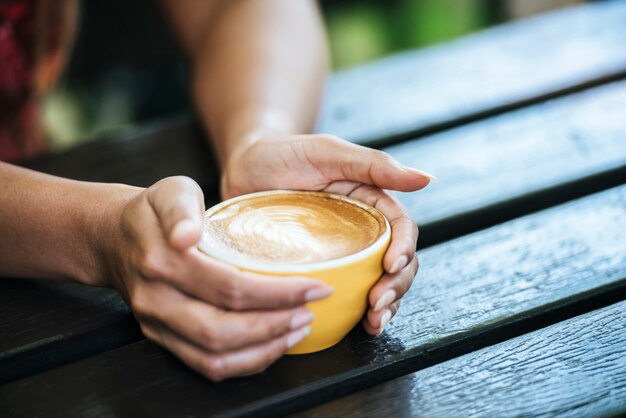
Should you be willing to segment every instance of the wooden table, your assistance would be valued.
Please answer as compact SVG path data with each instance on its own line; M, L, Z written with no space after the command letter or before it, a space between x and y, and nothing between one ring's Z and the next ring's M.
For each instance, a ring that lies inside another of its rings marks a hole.
M141 335L129 309L114 291L33 280L1 280L0 290L0 417L276 416L290 414L306 417L349 416L514 416L545 415L592 416L626 413L626 50L626 2L608 0L503 26L434 48L402 54L334 75L329 87L318 129L387 151L403 163L435 173L442 180L422 192L398 196L421 227L420 249L421 270L396 317L381 338L370 338L358 327L335 347L316 354L284 357L261 375L215 383L207 381ZM191 119L184 117L145 128L129 137L102 139L63 154L29 163L28 167L75 178L147 185L167 175L189 174L203 186L209 204L216 201L216 175L204 138Z

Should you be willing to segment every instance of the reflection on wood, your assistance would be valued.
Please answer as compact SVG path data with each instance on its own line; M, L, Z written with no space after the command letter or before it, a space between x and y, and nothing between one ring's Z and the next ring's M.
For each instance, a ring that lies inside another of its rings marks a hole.
M261 375L212 383L195 374L163 350L146 341L130 345L8 384L0 388L0 402L8 405L12 414L20 416L43 415L50 416L114 414L121 417L238 414L271 414L294 411L341 395L437 362L437 356L452 349L470 351L486 339L495 339L506 330L525 332L521 324L529 324L539 317L553 317L560 307L581 301L600 290L605 293L626 288L626 244L622 231L626 230L626 186L617 188L421 251L422 270L403 302L403 307L381 338L369 338L358 328L335 347L315 354L283 358ZM537 319L537 327L546 325Z
M345 417L449 417L461 415L465 417L560 416L576 417L611 416L626 412L626 301L616 304L472 353L368 389L295 415L300 418Z

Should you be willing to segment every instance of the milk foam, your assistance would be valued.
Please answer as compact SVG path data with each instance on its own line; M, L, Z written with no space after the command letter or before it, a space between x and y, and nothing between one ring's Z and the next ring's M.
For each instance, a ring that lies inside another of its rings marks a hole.
M241 236L254 237L262 241L302 251L309 251L321 254L321 243L301 221L303 218L307 218L310 223L314 224L319 222L318 216L319 214L307 208L300 208L288 206L271 206L243 210L228 226L229 233L233 236Z
M203 241L220 252L238 258L271 263L308 263L336 259L355 253L368 247L384 232L385 224L381 215L373 209L369 210L323 193L299 193L268 195L237 201L231 205L226 204L206 217L203 237Z

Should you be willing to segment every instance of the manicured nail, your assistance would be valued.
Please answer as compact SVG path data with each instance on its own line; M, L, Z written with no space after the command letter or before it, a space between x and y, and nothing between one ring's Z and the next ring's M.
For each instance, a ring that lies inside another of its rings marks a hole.
M306 292L305 297L305 302L309 302L325 298L332 294L334 292L334 288L327 286L317 287Z
M376 335L381 335L383 332L385 327L389 322L391 318L392 314L390 310L385 310L381 318L381 323L378 334Z
M388 290L379 298L374 307L374 311L379 311L383 309L385 307L389 305L396 300L396 293L393 289L389 289L391 290Z
M287 344L288 348L290 348L294 346L300 342L311 332L311 328L310 326L306 326L306 327L300 329L289 334L287 338Z
M398 272L404 268L408 263L408 258L404 255L402 255L396 259L388 273L394 274Z
M183 219L176 224L173 229L171 234L171 238L176 241L185 236L191 233L195 230L195 226L193 222L189 219Z
M313 320L314 316L312 312L308 310L301 310L296 313L292 318L291 323L291 330L296 330L308 324Z
M428 178L432 181L439 181L437 177L431 174L421 170L416 169L411 167L407 167L408 170L415 173Z

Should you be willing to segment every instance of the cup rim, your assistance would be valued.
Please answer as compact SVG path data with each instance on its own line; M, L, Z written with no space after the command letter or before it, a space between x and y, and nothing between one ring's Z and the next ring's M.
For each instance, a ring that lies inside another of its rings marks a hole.
M386 217L377 209L363 202L343 195L326 192L295 190L271 190L242 195L224 201L206 210L204 216L202 237L197 246L204 253L217 259L242 269L272 273L292 273L296 274L336 268L357 262L368 257L377 251L389 241L391 233L390 225ZM360 251L340 258L310 263L294 264L273 264L247 260L223 253L209 245L204 239L204 219L228 205L257 196L275 195L276 194L300 194L326 196L347 202L368 211L374 210L382 216L385 224L385 231L371 245Z

